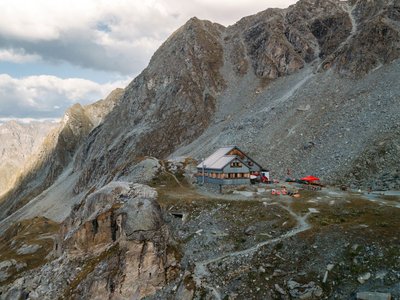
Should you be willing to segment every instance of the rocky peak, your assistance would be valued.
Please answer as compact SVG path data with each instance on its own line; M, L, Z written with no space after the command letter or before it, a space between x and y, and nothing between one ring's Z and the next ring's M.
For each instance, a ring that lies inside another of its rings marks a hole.
M85 106L84 109L86 114L89 118L93 125L93 127L97 127L115 106L122 97L125 90L121 88L117 88L110 93L106 98Z
M171 36L154 54L148 67L136 78L129 84L119 105L117 105L102 125L89 136L74 166L74 170L84 170L76 187L76 191L80 191L91 185L112 180L109 170L115 169L121 172L136 158L146 156L165 157L181 144L188 143L196 138L209 125L210 119L215 110L217 96L224 88L225 84L219 69L223 66L223 49L220 42L222 26L193 18ZM108 178L99 181L104 175ZM103 145L110 145L107 150ZM126 157L130 158L127 162Z

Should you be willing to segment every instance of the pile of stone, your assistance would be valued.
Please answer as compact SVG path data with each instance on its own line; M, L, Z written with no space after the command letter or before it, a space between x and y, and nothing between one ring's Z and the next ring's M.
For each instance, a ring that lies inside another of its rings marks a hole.
M310 299L319 298L322 296L323 292L322 288L312 281L306 284L301 284L293 280L289 280L287 284L288 290L289 288L289 293L293 298L298 299Z

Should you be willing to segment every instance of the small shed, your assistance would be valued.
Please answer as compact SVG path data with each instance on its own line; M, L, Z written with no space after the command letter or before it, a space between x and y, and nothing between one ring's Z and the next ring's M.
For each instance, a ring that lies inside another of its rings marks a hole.
M233 185L250 184L250 175L258 174L262 171L262 167L236 146L226 146L219 149L200 163L197 167L197 183L211 183L225 185Z

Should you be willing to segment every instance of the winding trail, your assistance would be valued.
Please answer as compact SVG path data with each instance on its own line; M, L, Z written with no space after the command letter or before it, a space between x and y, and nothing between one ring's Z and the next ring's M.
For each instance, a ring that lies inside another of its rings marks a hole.
M160 163L164 170L162 171L166 174L171 176L180 187L184 187L183 186L174 174L168 171L167 166L166 166L164 161L160 160ZM157 159L153 157L149 157L155 160L157 160Z
M193 274L194 281L198 287L202 286L206 288L211 291L215 298L215 299L220 300L221 296L218 290L214 287L206 283L205 279L210 273L207 267L210 264L229 258L237 257L242 256L246 256L253 253L263 246L279 242L288 238L294 236L311 228L311 225L306 221L311 212L308 213L303 216L296 214L290 207L282 205L277 203L272 203L288 211L291 216L298 222L297 226L293 229L275 238L267 240L247 249L239 251L227 253L220 256L199 262L196 262Z
M379 191L377 192L373 192L369 194L365 194L364 193L363 198L369 201L382 205L390 207L400 208L400 200L399 202L393 201L389 201L381 198L382 194L384 196L393 196L400 197L400 191Z
M296 92L298 90L313 77L315 76L311 68L310 69L306 75L297 83L290 89L281 97L277 99L273 102L275 106L276 105L284 102L293 96Z

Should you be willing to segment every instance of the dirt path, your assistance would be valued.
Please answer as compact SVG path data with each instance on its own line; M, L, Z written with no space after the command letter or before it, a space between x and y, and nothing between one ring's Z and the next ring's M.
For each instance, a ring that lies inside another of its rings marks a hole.
M221 296L218 290L214 287L208 284L207 283L207 278L210 273L207 267L210 264L226 259L230 258L250 255L252 254L261 247L270 244L276 243L298 234L307 230L311 228L311 225L306 221L311 212L308 213L303 216L296 214L290 207L282 205L278 203L273 203L270 205L277 205L284 209L288 211L291 216L297 221L297 226L293 229L275 238L267 240L247 249L239 251L227 253L223 255L196 263L193 275L194 280L197 286L198 287L202 286L211 291L214 296L217 300L221 299Z
M398 191L389 191L387 192L383 191L381 192L373 192L369 194L365 193L363 196L363 198L375 203L378 203L379 205L383 205L391 207L400 208L400 201L392 201L386 200L381 198L381 196L390 196L399 197L400 200L400 192Z

